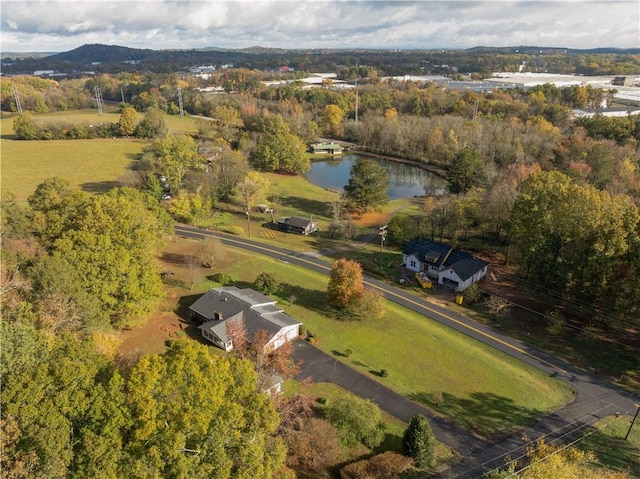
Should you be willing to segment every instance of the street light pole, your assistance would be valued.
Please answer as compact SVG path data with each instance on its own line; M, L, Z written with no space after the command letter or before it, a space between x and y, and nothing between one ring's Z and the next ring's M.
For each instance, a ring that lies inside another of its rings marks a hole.
M640 411L640 404L635 404L636 410L636 412L632 420L628 430L625 437L625 440L627 440L633 426L637 418Z

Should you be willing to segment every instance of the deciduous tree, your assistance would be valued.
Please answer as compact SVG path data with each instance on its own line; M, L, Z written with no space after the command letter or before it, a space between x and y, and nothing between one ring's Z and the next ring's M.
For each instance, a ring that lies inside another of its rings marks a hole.
M345 308L361 297L364 290L362 270L362 266L355 261L342 258L334 262L331 270L329 282L327 289L327 301L329 305L339 308Z
M383 423L381 421L381 412L379 407L371 401L360 398L354 395L349 394L336 399L326 410L326 416L329 420L339 431L343 444L353 447L362 444L371 449L377 447L382 441L384 437Z
M241 198L247 218L248 236L251 237L250 222L250 214L253 207L261 201L265 194L269 184L268 179L259 173L251 170L242 181L237 186L237 191Z
M224 247L222 243L218 238L208 237L200 243L199 250L199 257L202 264L206 267L211 269L215 268L224 257L225 253Z
M447 179L449 183L449 191L453 193L465 193L472 188L483 184L484 173L483 169L484 165L481 157L476 151L469 148L463 148L453 158L447 172Z
M136 110L132 107L127 106L122 109L118 123L118 131L121 136L130 136L134 134L137 124L137 114Z
M129 477L152 477L233 478L250 479L256 477L270 478L283 464L285 451L281 440L274 437L278 422L278 417L271 401L257 389L256 375L251 364L241 359L212 357L206 347L189 340L174 340L165 354L143 357L133 369L127 386L127 402L132 414L132 428L126 450L130 458L126 470Z

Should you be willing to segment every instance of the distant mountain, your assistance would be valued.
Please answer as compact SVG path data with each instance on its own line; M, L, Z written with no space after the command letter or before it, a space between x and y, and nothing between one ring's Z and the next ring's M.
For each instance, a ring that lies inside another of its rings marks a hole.
M146 71L160 73L166 73L184 70L191 66L206 64L220 65L231 64L237 67L265 70L276 70L283 65L305 71L335 71L350 66L358 65L374 67L385 75L422 74L427 72L444 73L455 71L460 73L479 72L485 74L508 67L513 68L514 54L545 71L563 70L557 72L591 74L587 71L579 71L576 57L587 54L592 55L607 54L625 56L640 54L640 48L632 49L603 48L583 50L529 46L503 47L491 47L481 46L464 50L430 49L415 50L321 49L285 49L256 46L240 49L228 49L213 47L197 49L153 50L101 44L87 44L70 51L46 56L24 55L3 61L3 74L33 73L38 70L52 70L63 73L67 76L78 76L88 73L110 73ZM640 73L640 60L626 58L607 62L612 71L600 71L599 74L626 73ZM624 62L626 70L618 72L615 66L620 62ZM558 55L563 55L563 61L557 61Z
M630 48L624 49L614 48L574 49L558 47L521 46L507 47L495 47L479 46L464 50L470 53L501 53L505 54L514 53L518 53L535 55L542 54L555 54L559 53L578 54L640 54L640 48Z
M101 62L106 63L111 62L140 61L152 57L157 54L157 51L149 49L137 49L113 45L95 44L87 44L70 51L56 54L47 59L51 61L59 61L75 63L86 63Z

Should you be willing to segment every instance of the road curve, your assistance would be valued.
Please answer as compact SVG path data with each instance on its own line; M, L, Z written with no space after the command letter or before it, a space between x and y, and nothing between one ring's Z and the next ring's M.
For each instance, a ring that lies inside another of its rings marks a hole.
M614 414L633 414L640 395L629 393L589 373L579 369L560 359L551 356L530 346L523 342L501 334L484 325L480 324L440 306L420 299L398 288L365 275L364 280L367 287L379 290L387 299L430 318L569 383L574 389L575 397L573 402L518 433L494 443L483 443L470 451L465 447L463 459L439 476L445 478L480 478L490 469L503 465L506 457L516 459L522 455L528 442L522 437L527 437L533 440L544 435L548 443L557 440L562 442L574 437L601 417ZM226 245L237 247L326 274L331 271L331 263L318 258L313 254L303 253L227 234L199 229L183 225L176 225L176 235L197 239L216 237ZM469 433L460 430L459 444L469 445L476 442L469 440ZM443 438L445 443L451 443L451 434L457 434L449 429Z

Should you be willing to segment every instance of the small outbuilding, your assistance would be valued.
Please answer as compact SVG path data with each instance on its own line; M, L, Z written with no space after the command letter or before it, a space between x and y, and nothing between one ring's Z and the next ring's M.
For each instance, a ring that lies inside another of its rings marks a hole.
M343 151L343 146L336 142L325 142L323 143L316 143L311 145L311 151L315 154L319 154L340 155Z
M293 216L295 217L285 217L278 220L278 228L283 231L305 235L312 233L318 230L318 225L317 221L312 220Z

